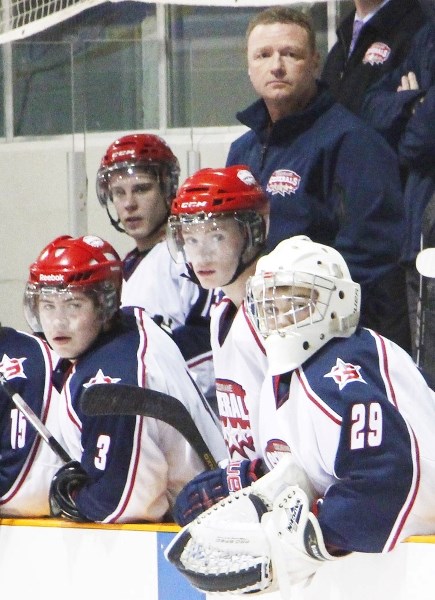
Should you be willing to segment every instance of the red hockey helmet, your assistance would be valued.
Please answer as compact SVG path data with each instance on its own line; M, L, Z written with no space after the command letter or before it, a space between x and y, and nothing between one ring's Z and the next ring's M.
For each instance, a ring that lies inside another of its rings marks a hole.
M75 238L68 236L61 236L55 239L42 250L35 262L31 264L24 299L26 318L34 331L40 331L37 300L42 290L61 293L70 292L76 290L93 293L102 311L102 318L105 322L119 309L122 280L122 262L118 254L110 244L97 236L88 235L83 237Z
M167 232L168 247L174 260L178 262L184 262L190 267L184 248L183 228L208 224L218 228L220 220L231 218L238 223L244 244L232 281L257 257L264 248L267 232L269 208L269 200L247 166L242 164L218 169L209 168L198 171L184 182L172 203Z
M169 204L176 194L180 170L179 162L166 142L157 135L149 134L131 134L118 139L109 146L101 161L96 180L96 189L98 198L101 204L106 207L110 198L109 182L110 174L119 170L130 170L133 175L135 169L151 169L156 175L160 184L165 201Z
M246 165L237 165L219 169L208 168L199 170L185 181L173 201L171 207L171 216L191 215L201 213L219 213L251 210L261 214L266 214L269 208L268 199Z

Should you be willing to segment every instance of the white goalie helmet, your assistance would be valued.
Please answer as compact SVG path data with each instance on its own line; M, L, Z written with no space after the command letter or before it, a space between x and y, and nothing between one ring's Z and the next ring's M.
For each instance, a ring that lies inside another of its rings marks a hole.
M285 373L300 366L330 340L336 337L349 337L356 329L360 314L360 286L352 280L346 263L341 254L332 248L315 242L305 236L296 236L283 241L269 254L260 258L257 263L256 272L247 282L246 300L248 313L254 325L263 337L269 364L269 371L272 375Z

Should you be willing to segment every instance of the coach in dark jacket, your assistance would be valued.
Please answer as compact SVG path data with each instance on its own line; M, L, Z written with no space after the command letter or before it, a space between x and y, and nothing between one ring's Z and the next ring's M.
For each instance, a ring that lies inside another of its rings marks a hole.
M335 247L345 258L353 277L362 287L362 325L373 328L409 350L410 344L404 276L397 263L403 242L403 202L397 157L386 141L371 128L334 100L324 86L316 81L319 61L312 24L301 12L282 7L265 10L255 17L248 27L248 68L253 87L261 98L237 116L250 130L232 143L226 164L247 164L270 197L271 208L268 246L271 250L282 240L294 235L305 234L318 242Z

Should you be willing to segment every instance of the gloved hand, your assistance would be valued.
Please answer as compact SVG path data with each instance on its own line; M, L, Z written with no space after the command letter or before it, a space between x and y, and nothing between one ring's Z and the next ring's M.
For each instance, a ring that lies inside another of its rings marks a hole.
M263 464L260 458L253 461L246 460L238 461L231 461L226 468L221 468L201 473L189 482L181 491L177 497L173 511L173 516L176 522L182 526L186 525L207 509L229 495L229 493L237 491L252 484L264 474Z
M75 503L74 498L75 494L88 480L88 476L79 461L70 461L60 468L54 476L50 485L49 498L50 508L52 516L66 518L78 522L86 522L90 520L81 514Z

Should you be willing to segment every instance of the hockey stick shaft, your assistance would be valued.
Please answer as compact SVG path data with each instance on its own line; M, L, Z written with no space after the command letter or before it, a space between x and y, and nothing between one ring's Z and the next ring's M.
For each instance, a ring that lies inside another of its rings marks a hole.
M84 414L89 416L106 415L138 415L157 419L165 422L175 428L189 443L199 456L207 469L214 469L218 466L211 452L191 415L183 403L176 398L165 393L133 385L119 384L95 384L84 390L81 399L81 408Z
M73 460L36 414L25 401L20 394L18 394L6 379L3 374L0 373L0 383L7 395L24 416L31 425L61 460L66 463Z

